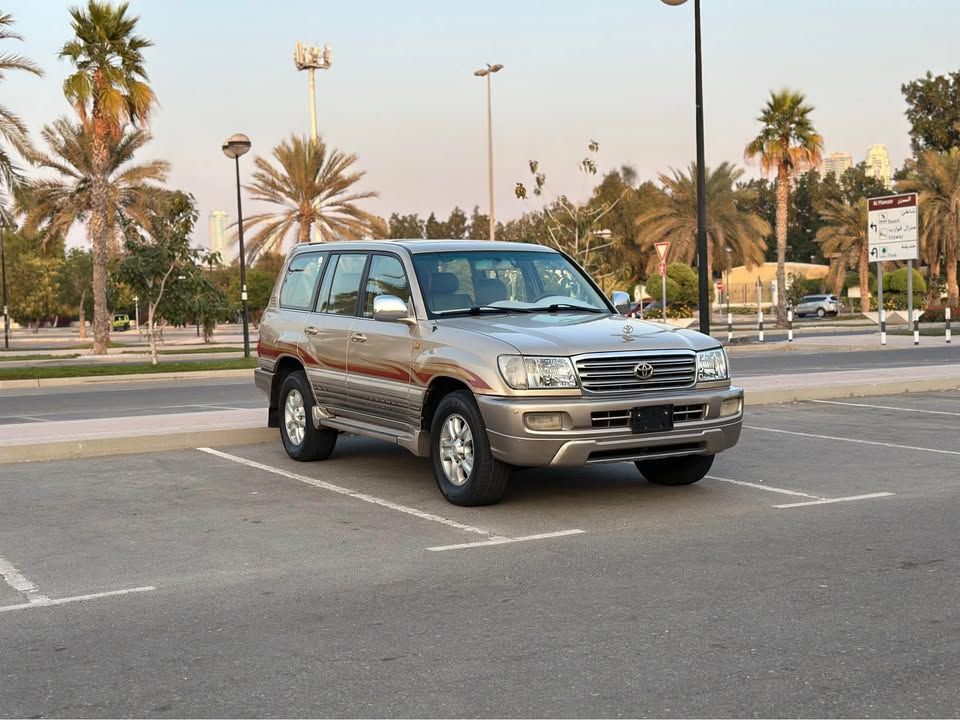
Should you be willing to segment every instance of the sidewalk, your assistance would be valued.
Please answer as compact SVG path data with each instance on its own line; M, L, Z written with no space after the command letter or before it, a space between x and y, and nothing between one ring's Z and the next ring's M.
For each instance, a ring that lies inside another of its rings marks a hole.
M204 446L224 446L277 441L278 430L266 428L266 408L251 410L236 410L22 424L0 425L0 463L77 458L97 456L188 449ZM960 389L960 364L757 376L736 377L736 384L745 388L747 411L752 406L808 400Z

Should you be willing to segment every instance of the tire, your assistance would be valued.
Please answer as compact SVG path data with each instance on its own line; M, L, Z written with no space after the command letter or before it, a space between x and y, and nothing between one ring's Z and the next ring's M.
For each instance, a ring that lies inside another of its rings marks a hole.
M450 503L460 506L478 506L496 503L503 497L509 480L510 467L494 458L491 452L484 422L475 400L469 391L457 391L447 395L441 400L431 423L431 458L435 480L440 491Z
M825 317L826 313L824 309L822 308L818 308L817 310L817 314L818 318L822 318Z
M698 482L709 472L714 460L715 455L694 455L680 457L634 462L637 468L650 483L667 486L679 486L692 484Z
M315 429L312 420L313 396L304 371L296 371L286 376L281 386L279 395L278 412L282 444L289 457L298 461L325 460L331 455L335 447L338 433L334 430L325 428Z

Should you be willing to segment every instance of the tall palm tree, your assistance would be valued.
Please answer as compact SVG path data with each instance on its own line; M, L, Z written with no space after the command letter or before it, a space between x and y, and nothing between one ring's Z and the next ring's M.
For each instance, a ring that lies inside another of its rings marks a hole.
M823 145L822 137L816 132L810 117L814 107L807 104L804 94L782 89L780 92L772 92L758 119L762 126L760 132L745 148L745 157L748 161L759 156L761 170L766 174L775 171L777 200L776 216L777 270L776 276L778 292L777 321L782 325L786 318L786 283L785 272L789 186L791 177L817 166L821 160Z
M244 220L244 230L257 229L256 233L246 244L246 252L250 261L262 253L279 251L290 231L296 226L298 242L309 242L312 227L317 224L322 240L356 239L365 235L383 233L382 219L357 207L357 201L378 196L376 192L352 192L353 186L364 177L365 171L351 170L358 157L329 148L322 140L313 140L295 134L272 149L272 154L278 166L263 157L256 158L252 185L244 186L254 199L281 206L280 210L254 215Z
M63 92L76 111L81 124L90 136L94 173L90 176L92 205L89 214L89 231L93 253L94 335L94 354L105 354L110 327L107 303L107 267L111 229L107 181L112 145L122 139L125 126L145 124L156 101L153 91L148 84L142 52L153 43L134 33L139 17L127 15L128 3L116 5L98 0L89 0L86 9L77 7L70 10L75 37L63 46L59 57L69 59L77 69L64 81Z
M146 226L169 192L158 185L166 180L169 164L158 160L136 165L131 164L132 158L151 138L143 129L126 129L116 142L109 143L106 161L102 163L96 156L92 131L80 124L61 118L43 129L41 136L48 147L48 152L33 151L30 158L36 166L56 171L60 178L36 180L22 196L18 209L24 214L24 227L29 231L39 231L42 243L65 235L76 222L92 223L96 213L104 206L106 217L104 226L106 237L118 237L122 227L130 223Z
M22 154L27 153L29 146L26 128L21 119L7 107L0 105L0 138ZM3 193L7 194L18 187L22 180L19 169L10 152L4 144L0 143L0 180L3 186ZM17 70L33 73L38 76L42 76L43 72L34 62L20 55L4 52L0 57L0 80L4 79L7 72ZM22 40L21 36L10 29L14 22L12 14L0 12L0 40ZM0 194L0 207L6 208L6 199Z
M727 262L727 247L731 248L732 259L748 266L762 265L766 248L766 239L771 231L769 223L758 215L746 209L753 198L752 191L736 189L736 183L744 171L724 161L716 169L706 168L708 274L712 278L713 265L725 266ZM671 175L660 174L659 179L663 188L650 207L638 215L636 221L640 247L648 259L647 271L652 271L656 263L655 242L670 241L670 259L690 263L696 257L697 206L696 163L691 163L687 172L673 170Z
M860 198L856 203L852 204L834 200L827 201L819 210L820 216L825 224L817 231L816 240L820 245L824 256L840 254L833 271L841 273L848 267L856 267L859 273L860 298L861 310L864 314L870 311L869 268L867 231L868 217L868 202L866 198Z
M941 258L946 270L948 302L951 307L957 307L959 298L957 272L958 254L960 250L960 149L952 148L946 152L928 150L922 153L911 176L897 184L898 191L919 193L920 239L924 258L931 268L931 276L939 275ZM939 297L934 297L935 303L939 305Z

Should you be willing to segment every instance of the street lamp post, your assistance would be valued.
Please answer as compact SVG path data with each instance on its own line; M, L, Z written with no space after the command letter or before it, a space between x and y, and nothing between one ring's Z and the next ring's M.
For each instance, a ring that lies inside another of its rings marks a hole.
M251 143L248 137L242 134L234 134L222 144L222 150L227 157L235 161L238 222L238 229L241 293L243 334L244 358L250 357L248 314L248 298L246 282L246 263L243 232L243 223L239 166L239 157L249 151Z
M726 279L724 285L726 305L726 311L729 322L730 308L730 294L731 290L729 282L731 264L732 248L726 246L725 250L726 256Z
M501 64L492 65L488 63L486 67L475 71L473 75L487 78L487 104L488 126L488 179L489 201L489 238L492 242L495 238L494 199L493 161L492 138L492 75L505 67Z
M9 350L9 333L10 335L7 291L4 239L6 228L6 223L1 213L0 216L0 275L2 275L2 296L3 314L4 336L4 348Z
M710 328L709 286L707 252L705 169L702 74L700 0L694 0L695 30L695 81L697 168L697 255L699 287L699 312L700 332L709 334ZM675 6L684 4L687 0L662 0L666 5Z

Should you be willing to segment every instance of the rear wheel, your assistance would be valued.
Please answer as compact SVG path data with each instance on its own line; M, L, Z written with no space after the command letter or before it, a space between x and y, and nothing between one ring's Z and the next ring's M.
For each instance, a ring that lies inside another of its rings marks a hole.
M817 315L820 319L821 318L825 317L826 313L826 311L822 308L818 308L817 311Z
M324 428L318 429L314 427L312 420L313 397L305 374L302 370L288 374L281 385L279 401L281 439L288 456L297 461L323 460L331 455L336 444L337 434L335 430Z
M434 474L438 487L447 500L455 505L470 506L493 504L501 499L506 489L510 473L510 467L494 458L491 452L484 422L472 394L467 391L456 391L445 396L440 402L431 425L431 456Z
M637 468L649 482L660 485L669 486L679 486L692 484L698 482L709 472L714 460L715 455L694 455L680 457L634 462Z

